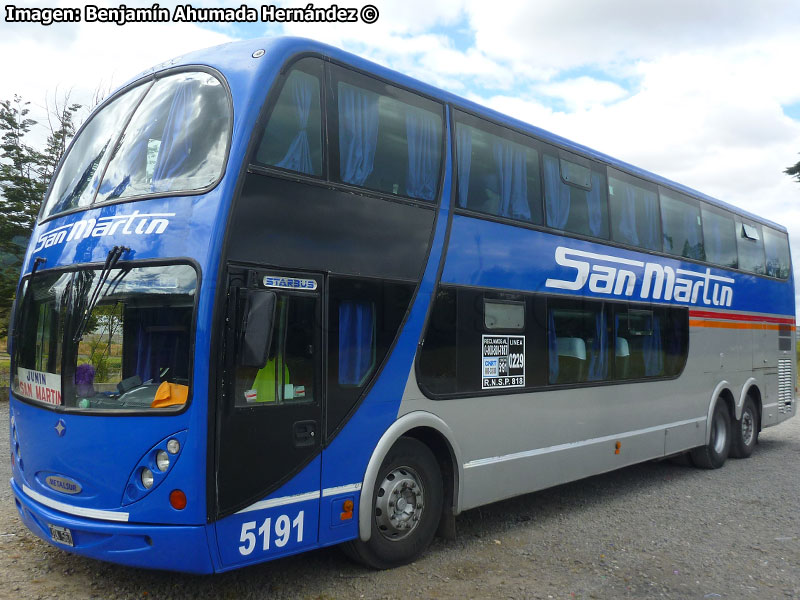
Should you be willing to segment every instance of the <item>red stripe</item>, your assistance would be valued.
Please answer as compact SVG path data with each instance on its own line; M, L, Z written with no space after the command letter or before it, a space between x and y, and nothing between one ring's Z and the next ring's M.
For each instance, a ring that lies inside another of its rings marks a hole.
M795 318L790 318L772 317L753 315L746 315L730 313L694 310L690 310L690 318L704 318L726 320L756 322L786 324L795 325Z

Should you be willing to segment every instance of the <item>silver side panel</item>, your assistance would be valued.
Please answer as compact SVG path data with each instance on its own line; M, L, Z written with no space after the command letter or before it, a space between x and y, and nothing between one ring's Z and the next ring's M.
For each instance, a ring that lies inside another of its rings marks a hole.
M723 391L729 391L737 417L748 390L755 385L761 393L764 406L764 427L794 415L794 403L788 397L787 377L794 381L794 365L783 366L782 388L779 382L779 360L768 359L764 367L764 355L776 356L777 336L758 331L727 329L710 330L692 326L688 363L682 375L675 380L599 386L552 391L435 401L424 397L411 370L398 417L419 411L438 416L447 425L463 458L461 488L455 492L459 511L704 445L715 401ZM770 347L755 353L762 342ZM754 369L754 354L761 363ZM783 391L782 402L777 397Z

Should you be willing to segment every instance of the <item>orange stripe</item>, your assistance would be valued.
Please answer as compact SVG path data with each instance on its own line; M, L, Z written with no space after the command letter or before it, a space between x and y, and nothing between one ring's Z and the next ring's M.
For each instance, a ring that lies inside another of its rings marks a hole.
M758 323L723 322L698 319L690 319L689 324L693 327L722 328L731 329L752 329L779 330L781 326L776 324ZM789 326L789 330L795 330L795 326ZM787 325L782 325L784 329Z
M794 325L795 318L783 317L774 317L759 315L753 315L733 313L721 311L705 311L692 309L690 312L690 317L699 318L706 318L718 320L730 320L739 321L775 323Z

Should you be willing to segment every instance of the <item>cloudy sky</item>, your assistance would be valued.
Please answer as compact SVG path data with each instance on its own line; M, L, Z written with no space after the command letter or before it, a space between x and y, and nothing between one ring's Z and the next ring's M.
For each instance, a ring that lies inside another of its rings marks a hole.
M376 24L209 25L175 24L130 24L123 27L85 23L47 26L0 23L1 100L16 93L31 101L34 117L52 94L71 90L73 99L89 104L95 89L109 90L151 65L192 50L236 39L289 34L315 38L358 54L764 216L790 228L796 280L800 280L800 185L781 171L800 160L800 34L800 3L795 0L673 0L665 3L652 0L553 0L488 2L484 0L407 0L377 3L381 16ZM338 1L339 6L361 7L365 2ZM127 6L151 6L144 2L127 1ZM16 6L44 6L48 4L22 2ZM76 6L64 2L48 6Z

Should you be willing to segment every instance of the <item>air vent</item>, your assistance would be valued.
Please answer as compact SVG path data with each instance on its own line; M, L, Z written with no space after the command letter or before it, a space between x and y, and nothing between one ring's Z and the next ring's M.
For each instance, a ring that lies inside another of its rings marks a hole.
M794 390L792 372L792 363L791 359L780 359L778 362L778 413L790 413L792 410L793 395Z

